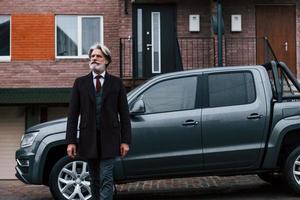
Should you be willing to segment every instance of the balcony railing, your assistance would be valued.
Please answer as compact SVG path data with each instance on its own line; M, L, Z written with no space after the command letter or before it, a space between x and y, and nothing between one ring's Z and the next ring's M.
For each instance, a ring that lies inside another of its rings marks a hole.
M215 66L215 42L214 38L186 37L179 37L178 40L179 48L181 57L181 61L183 70L195 69L209 67Z
M119 48L120 60L120 77L123 78L129 78L129 79L133 78L133 45L132 38L128 37L129 38L120 38Z
M225 38L225 49L224 47L225 55L225 65L227 66L248 65L255 65L256 63L256 38L254 37L247 37L239 38L233 37L229 38Z
M196 69L201 68L212 67L216 66L217 52L216 53L217 41L212 37L178 37L177 39L179 51L179 60L182 66L182 70ZM268 62L270 55L270 49L267 44L266 39L262 38L257 39L256 37L225 37L223 41L223 56L224 54L223 62L224 66L250 65L259 64L264 64L262 63L257 63L257 44L263 40L264 44L264 60ZM120 77L127 79L136 79L133 75L134 68L133 57L133 42L132 38L120 38Z

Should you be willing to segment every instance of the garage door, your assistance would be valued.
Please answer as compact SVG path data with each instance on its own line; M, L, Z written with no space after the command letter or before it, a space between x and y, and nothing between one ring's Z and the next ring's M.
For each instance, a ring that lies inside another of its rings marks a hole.
M59 107L48 107L48 121L57 119L67 117L68 111L68 107L66 106L63 107L63 106Z
M25 128L25 123L24 110L20 107L0 107L0 179L16 179L15 175L15 168L14 170L16 164L15 159L15 152L19 147L21 138Z

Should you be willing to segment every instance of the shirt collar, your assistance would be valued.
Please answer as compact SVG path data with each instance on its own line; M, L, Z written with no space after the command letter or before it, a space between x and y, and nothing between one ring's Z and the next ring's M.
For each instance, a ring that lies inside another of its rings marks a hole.
M93 78L95 78L98 74L93 71L92 70ZM104 72L100 74L103 78L105 78L106 72L105 70Z

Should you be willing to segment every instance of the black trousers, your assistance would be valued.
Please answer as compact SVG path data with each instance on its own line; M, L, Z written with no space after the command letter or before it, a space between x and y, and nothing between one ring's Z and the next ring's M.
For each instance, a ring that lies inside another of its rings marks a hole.
M112 200L113 198L113 172L114 162L115 158L101 159L101 144L100 131L97 130L97 146L98 150L99 158L93 159L89 159L87 160L89 167L89 171L91 179L91 183L90 186L93 200Z

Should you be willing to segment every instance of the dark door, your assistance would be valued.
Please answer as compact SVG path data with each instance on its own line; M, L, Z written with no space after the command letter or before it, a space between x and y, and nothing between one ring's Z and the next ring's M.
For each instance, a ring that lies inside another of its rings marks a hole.
M125 174L130 177L141 176L146 176L176 174L190 174L201 169L203 164L202 153L201 130L201 108L196 108L197 88L197 76L192 76L166 80L159 82L140 94L138 98L144 101L146 113L132 117L133 137L130 153L123 159L123 163Z
M135 77L142 78L147 78L159 74L174 71L176 70L175 62L176 46L176 23L175 6L169 5L161 5L157 6L153 5L136 5L134 8L133 23L134 21L134 31L135 45L134 55Z
M261 38L268 37L275 54L279 60L285 62L292 71L296 73L296 40L296 23L295 6L289 5L257 5L256 8L256 35L258 39L257 44L257 63L261 64L267 61L266 58L268 57L264 42Z

